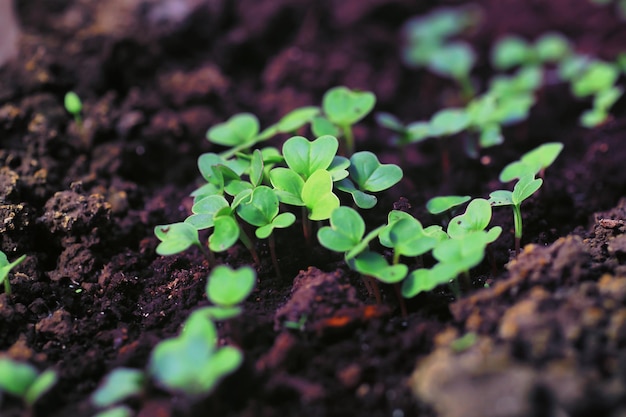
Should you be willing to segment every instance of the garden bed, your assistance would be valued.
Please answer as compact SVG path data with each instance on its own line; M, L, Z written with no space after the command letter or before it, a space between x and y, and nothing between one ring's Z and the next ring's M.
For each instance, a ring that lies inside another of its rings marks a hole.
M98 2L33 0L16 6L22 28L18 57L0 70L0 249L12 260L25 253L26 259L10 273L12 295L0 293L0 351L15 359L58 371L59 381L34 406L35 416L93 416L97 411L88 399L108 372L118 367L146 368L152 348L160 341L175 336L191 311L208 304L204 290L211 266L196 248L170 257L157 256L154 226L183 221L191 212L191 193L201 183L196 161L200 153L224 150L205 140L207 129L241 112L253 112L266 127L297 107L319 105L326 90L339 85L373 92L377 99L375 110L393 113L403 121L424 120L451 102L452 81L423 69L410 69L402 63L402 26L409 17L429 12L422 3L405 0L313 1L164 2L111 0ZM574 97L566 84L556 83L541 90L527 120L504 128L504 144L482 150L479 158L471 159L461 149L461 136L451 137L451 173L442 176L439 147L435 140L399 147L371 115L355 126L356 149L373 151L382 162L399 164L405 172L401 183L379 194L377 207L363 213L369 229L385 223L390 209L404 209L428 225L439 220L425 211L426 200L439 195L454 194L485 197L502 186L497 177L504 166L544 142L562 142L565 148L545 174L543 188L523 205L523 252L514 260L511 209L495 208L492 223L503 226L502 236L490 246L491 258L471 271L473 289L457 299L444 285L407 301L408 316L402 317L392 286L381 286L382 303L378 305L356 273L348 269L341 256L318 245L308 247L298 226L274 232L282 278L277 277L265 241L258 241L257 287L245 303L242 316L219 326L220 343L239 346L245 362L210 395L195 401L154 387L129 403L139 416L195 415L250 416L435 416L619 415L626 408L626 309L626 240L625 100L618 100L606 122L592 129L579 126L579 116L591 103ZM601 6L585 1L482 0L480 24L462 35L479 53L474 75L482 84L493 74L488 51L498 37L513 33L531 40L548 31L564 33L576 50L611 62L626 49L626 24L613 5ZM217 261L236 267L254 263L248 251L239 244L217 256ZM84 103L81 126L64 110L63 97L73 89ZM25 409L19 400L5 396L0 409L3 416L21 416ZM475 337L464 347L457 340L468 333ZM299 330L284 326L306 318ZM273 142L279 147L290 135L282 135ZM441 1L440 7L460 4Z

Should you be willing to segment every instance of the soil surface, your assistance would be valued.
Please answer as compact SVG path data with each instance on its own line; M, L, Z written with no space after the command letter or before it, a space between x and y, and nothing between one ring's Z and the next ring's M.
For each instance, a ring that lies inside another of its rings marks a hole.
M35 407L35 416L92 416L96 411L87 399L107 372L121 366L144 368L153 345L176 334L191 311L208 303L204 293L209 266L197 249L167 258L155 254L154 226L183 220L190 212L190 193L200 183L195 160L201 153L217 150L204 138L207 128L245 110L255 113L266 127L297 106L318 105L324 92L337 84L372 91L377 95L376 111L388 111L407 121L424 119L445 106L447 93L456 88L450 81L401 63L401 26L408 18L457 1L419 2L404 0L269 0L213 1L139 0L65 1L33 0L16 2L22 29L18 57L0 70L0 249L12 260L25 253L28 258L11 273L12 295L0 294L0 350L11 357L58 371L61 380ZM391 134L368 117L356 129L357 149L375 151L383 161L402 164L404 181L379 197L378 206L364 216L374 226L385 223L388 210L401 206L429 225L439 220L427 214L423 204L433 196L451 193L485 197L500 186L496 178L502 167L541 143L560 140L566 147L546 175L543 190L524 205L524 252L511 262L513 216L508 209L496 209L493 221L506 231L492 247L495 276L487 261L472 272L475 289L456 300L445 287L408 301L409 316L402 318L392 288L382 288L383 303L377 306L359 278L336 256L319 247L308 250L297 227L277 232L277 250L284 278L276 278L265 242L256 242L263 263L257 268L259 283L242 316L220 328L221 341L241 347L246 362L209 397L195 402L154 389L132 405L140 416L494 416L617 416L626 414L626 199L626 100L617 102L611 120L592 131L578 126L577 118L590 103L574 99L564 84L544 88L527 121L505 129L505 144L484 151L476 161L461 153L452 155L453 172L443 180L436 143L427 142L401 150L392 144ZM583 0L481 0L482 23L465 37L478 51L477 83L484 83L493 73L488 62L488 49L499 36L513 32L532 40L551 29L566 34L578 51L611 60L626 49L626 25L612 5L600 7ZM63 108L64 93L74 89L84 102L82 127ZM234 267L253 263L247 251L239 245L216 258ZM5 397L1 416L23 416L20 401ZM469 333L477 339L464 348L456 340ZM296 322L306 316L301 329L288 329L284 322Z

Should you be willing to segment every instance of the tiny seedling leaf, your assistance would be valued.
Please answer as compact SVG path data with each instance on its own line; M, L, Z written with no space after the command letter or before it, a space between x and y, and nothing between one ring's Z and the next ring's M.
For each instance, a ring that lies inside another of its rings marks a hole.
M332 192L333 184L331 175L328 171L320 169L312 173L302 188L301 198L309 213L309 219L314 220L324 220L329 218L334 210L341 205L337 196Z
M386 259L381 255L375 252L367 251L360 254L353 259L353 263L356 270L363 275L374 277L382 282L390 284L402 281L406 276L408 272L408 267L403 264L389 265Z
M302 191L305 181L294 171L287 168L280 167L270 170L270 181L275 190L280 202L287 204L298 206L303 206L304 204L301 198Z
M517 36L511 35L500 39L493 47L491 55L491 60L494 67L498 69L505 70L524 63L528 60L532 53L531 48L527 41Z
M218 265L211 273L209 277L206 289L207 295L210 301L219 306L226 307L232 307L244 301L250 294L254 288L256 283L256 275L254 269L247 266L234 270L224 265Z
M432 198L426 203L426 207L428 211L432 214L439 214L452 209L453 208L463 204L472 198L469 196L461 196L452 195L448 196L440 196Z
M310 106L296 109L283 116L279 122L277 127L279 132L286 133L295 132L303 126L312 121L315 116L319 115L320 111L319 107Z
M464 214L452 218L448 226L447 233L453 239L461 238L466 235L478 231L483 231L488 225L491 220L492 214L492 210L489 201L481 198L477 198L472 200L468 205Z
M476 60L476 56L470 45L464 42L453 42L443 45L433 51L429 58L428 65L429 69L438 75L451 77L455 79L461 79L467 77L471 71Z
M306 180L317 170L326 170L332 163L338 149L338 140L333 136L327 135L319 137L315 140L311 141L301 136L295 136L287 140L283 146L283 154L288 167L299 174Z
M232 214L224 215L219 215L219 211L214 220L214 233L208 238L209 248L215 252L222 252L233 246L239 238L240 230L239 226Z
M124 367L115 369L108 374L94 393L90 397L91 402L97 407L102 408L124 401L130 397L137 396L143 391L145 380L145 375L143 371L137 369L125 368Z
M248 144L251 145L255 143L256 137L259 132L259 122L256 116L250 113L241 113L231 117L228 121L216 125L210 128L207 133L207 139L213 143L231 147Z
M507 190L497 190L490 193L490 199L488 200L492 207L513 205L512 192Z
M82 110L82 102L78 95L74 91L70 91L65 94L64 101L64 105L66 109L70 114L75 115L79 115Z
M214 226L214 217L216 213L224 208L229 206L228 201L223 197L219 195L212 195L197 201L192 207L192 215L186 218L184 222L191 225L198 230L208 229Z
M453 135L462 131L469 125L470 119L467 113L464 109L456 108L448 108L439 111L432 116L430 123L432 136L448 136Z
M512 195L512 200L513 204L519 206L522 202L528 198L533 194L542 186L543 182L542 178L535 178L531 175L522 177L515 185Z
M350 126L358 122L370 112L374 107L376 100L375 95L371 92L351 90L346 87L341 86L330 89L324 94L322 108L330 121L335 124L341 126Z
M22 398L26 393L37 377L38 373L35 367L29 364L16 361L6 357L0 357L0 392L6 392L15 396Z
M376 155L368 151L361 151L352 155L350 159L350 166L348 169L351 178L361 190L365 191L376 192L384 190L389 188L400 181L403 175L401 168L394 164L381 164Z
M164 256L173 255L184 251L193 245L200 245L198 234L198 230L190 224L182 222L165 225L160 225L155 227L154 232L156 236L161 242L156 249L157 254Z
M252 191L250 198L240 202L236 209L238 215L244 220L250 224L258 227L265 226L271 223L274 218L278 215L279 209L279 201L274 190L266 186L259 186Z
M458 272L453 265L439 263L430 269L418 269L410 273L403 282L402 285L401 290L403 297L408 298L414 297L420 293L430 291L439 285L448 283L458 275Z
M555 32L549 32L540 36L535 43L534 48L538 58L542 62L559 62L571 53L571 47L569 42L566 37L559 33Z
M328 135L332 136L339 137L341 133L339 129L327 118L323 116L316 116L312 118L311 126L311 130L314 135L318 137Z
M355 210L349 207L341 206L334 210L330 217L330 226L326 226L319 229L317 236L321 245L336 252L347 252L356 246L362 239L365 232L365 224L359 213Z
M355 203L358 207L363 209L367 209L371 208L375 206L377 202L377 198L374 196L361 191L355 186L353 182L346 178L336 183L336 187L341 191L351 194L353 199Z
M55 385L58 380L58 374L53 370L49 369L38 375L38 376L29 387L24 396L24 403L31 407L47 392Z

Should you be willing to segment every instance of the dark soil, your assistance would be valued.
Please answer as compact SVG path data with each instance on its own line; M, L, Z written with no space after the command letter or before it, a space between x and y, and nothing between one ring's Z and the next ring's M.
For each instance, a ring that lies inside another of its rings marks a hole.
M176 334L192 310L207 303L204 292L209 266L196 249L171 257L157 257L153 226L183 220L190 213L189 193L198 185L197 156L213 148L204 138L207 128L243 110L257 114L265 127L295 107L319 103L324 92L337 84L375 92L378 111L390 111L406 121L424 119L445 105L446 91L456 88L448 80L402 66L400 26L411 16L458 1L420 2L405 0L283 0L199 1L105 0L97 2L33 0L17 2L23 31L18 58L0 70L0 249L12 260L24 253L28 258L11 275L13 295L0 294L0 349L11 357L59 371L60 381L34 409L37 416L92 416L95 411L87 399L107 372L118 366L144 368L153 345ZM455 302L446 288L409 300L409 317L401 318L392 288L383 288L383 305L375 305L359 279L336 257L321 249L307 250L297 227L278 232L277 249L284 278L275 277L267 247L260 241L259 286L245 304L245 314L221 328L223 341L242 347L246 363L207 398L196 403L155 390L133 405L141 416L547 416L616 416L626 414L626 202L619 200L626 195L626 101L616 103L613 120L591 131L578 126L577 117L589 103L575 100L564 85L544 88L528 122L507 128L505 144L485 151L479 161L453 154L451 176L442 181L437 145L428 143L401 151L391 144L391 135L369 117L356 129L357 149L375 151L383 161L404 164L405 180L380 197L377 208L365 215L375 225L382 224L394 204L403 206L427 224L437 221L424 211L426 199L446 192L483 197L500 186L496 177L503 166L539 144L550 141L564 142L564 151L547 173L544 189L524 206L524 253L510 263L512 217L509 209L496 210L494 221L506 230L492 248L498 276L490 276L487 262L472 273L477 289L487 280L491 288L475 290ZM482 83L492 75L487 58L490 44L507 32L533 39L551 29L569 36L578 51L611 60L626 48L626 25L611 6L599 7L583 0L482 0L483 23L467 38L481 54L477 76ZM84 101L84 122L80 130L62 106L67 90L75 90ZM234 267L252 262L244 247L237 246L217 259ZM450 342L470 331L478 333L478 342L460 353L450 349ZM5 397L1 416L20 416L24 410L18 401ZM166 13L185 4L195 11L181 20ZM305 314L308 320L300 331L285 329L284 321L297 321Z

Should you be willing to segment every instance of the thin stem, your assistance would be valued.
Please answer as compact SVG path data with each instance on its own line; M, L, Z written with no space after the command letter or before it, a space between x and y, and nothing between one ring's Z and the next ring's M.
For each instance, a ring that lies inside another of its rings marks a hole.
M8 295L6 296L11 295L11 288L9 280L8 273L4 280L4 287L5 293Z
M355 145L354 142L354 137L353 132L350 125L345 125L347 126L342 126L343 133L345 141L346 152L346 156L349 157L353 154Z
M463 100L467 103L471 101L471 100L476 94L474 87L469 76L465 75L458 78L457 79L461 88L461 93Z
M261 265L260 259L249 236L247 234L243 228L240 228L240 234L239 238L244 245L249 251L252 257L255 264L257 265Z
M460 289L463 291L467 291L471 289L472 288L470 275L469 270L465 270L461 275Z
M310 247L312 245L311 238L311 224L308 217L308 210L306 207L302 207L302 221L303 233L305 240L306 244Z
M366 278L369 278L371 286L372 286L375 298L378 305L382 305L382 299L379 286L378 285L377 280L373 277L369 276Z
M362 280L367 290L368 294L370 297L373 296L373 289L370 281L369 278L363 275L361 275Z
M521 205L513 205L514 219L515 235L515 249L516 257L520 252L521 241L522 235L522 224Z
M402 317L405 318L409 315L408 314L406 305L403 295L402 297L401 287L399 283L394 283L393 285L395 292L396 296L398 300L401 311Z
M275 270L277 276L280 281L282 278L281 272L278 263L278 261L276 253L276 246L275 237L272 233L269 237L268 243L272 260L273 266Z
M457 279L453 279L449 284L449 287L453 294L454 294L455 298L459 299L461 296L461 291L459 287L459 283Z
M215 255L214 254L210 249L205 247L201 244L197 244L201 252L205 258L208 262L210 267L212 268L216 263Z

